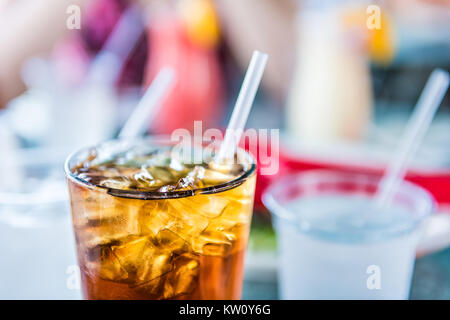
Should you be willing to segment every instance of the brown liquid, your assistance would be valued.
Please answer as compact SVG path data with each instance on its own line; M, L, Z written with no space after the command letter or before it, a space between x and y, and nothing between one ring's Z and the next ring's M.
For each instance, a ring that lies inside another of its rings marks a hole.
M72 213L84 298L92 299L240 299L243 276L244 254L247 243L252 212L255 176L251 175L241 184L225 191L205 194L199 193L181 198L153 199L146 200L125 198L109 194L106 189L90 187L69 179Z
M198 272L191 285L190 292L169 298L171 299L182 300L200 300L204 299L219 300L233 300L241 298L241 294L243 275L243 264L245 249L224 257L199 255L199 260ZM100 300L137 300L164 299L166 294L163 290L159 294L153 289L157 286L164 287L162 282L167 281L167 275L162 276L158 283L154 280L151 281L155 283L147 287L136 288L125 283L104 280L97 276L90 275L86 272L85 268L81 268L81 275L83 287L83 295L85 299Z

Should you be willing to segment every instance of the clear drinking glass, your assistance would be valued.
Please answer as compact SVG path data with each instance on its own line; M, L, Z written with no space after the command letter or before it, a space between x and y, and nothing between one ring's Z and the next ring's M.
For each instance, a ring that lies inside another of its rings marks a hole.
M61 149L39 148L15 149L14 154L0 160L0 169L2 180L0 186L0 262L0 299L80 299L80 292L75 285L71 286L71 279L77 279L75 274L71 272L72 267L76 267L76 261L69 206L64 174L61 168L67 155L67 150Z
M421 188L408 182L403 182L389 208L376 206L371 198L377 189L379 177L365 175L318 170L285 177L273 184L264 194L263 201L272 213L278 241L280 294L283 299L408 299L417 243L420 237L421 223L433 210L433 201L429 193Z
M240 299L243 279L244 255L247 244L252 213L256 166L251 156L239 149L246 159L244 174L222 184L203 188L186 190L141 192L108 188L89 183L73 173L72 168L85 159L94 150L101 153L103 149L134 142L112 141L93 148L86 148L69 157L65 168L70 191L73 222L84 297L88 299ZM162 148L172 144L169 140L154 137L143 142L147 147Z

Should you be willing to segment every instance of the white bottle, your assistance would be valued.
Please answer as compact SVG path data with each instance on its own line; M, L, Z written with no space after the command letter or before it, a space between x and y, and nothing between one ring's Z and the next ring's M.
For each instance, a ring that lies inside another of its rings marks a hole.
M364 52L358 46L358 38L351 38L349 32L345 31L336 8L320 8L320 10L305 10L299 17L299 26L297 60L288 102L286 115L287 119L287 131L290 136L303 143L326 143L342 140L357 140L363 138L370 120L372 100L371 87L367 58Z

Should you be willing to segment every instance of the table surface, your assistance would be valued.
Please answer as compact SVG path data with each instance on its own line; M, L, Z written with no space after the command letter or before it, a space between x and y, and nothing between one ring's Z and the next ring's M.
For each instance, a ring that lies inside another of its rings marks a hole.
M67 221L56 225L50 224L46 229L20 229L0 224L0 234L11 241L1 244L0 248L3 256L8 258L8 263L0 264L0 299L76 299L80 296L78 290L71 290L66 286L69 275L67 271L68 266L76 265L74 253L66 248L74 248L73 237L71 231L71 222L67 214ZM411 299L450 299L450 247L420 258L416 261L411 293ZM249 269L244 284L243 299L278 299L278 294L275 270L276 263L275 258L267 259L263 257L263 261L273 263L272 273L259 276ZM257 265L261 265L260 261L254 260ZM15 246L10 246L11 242L15 242ZM250 251L247 258L251 256Z
M417 259L414 272L411 291L410 299L414 300L439 299L450 300L450 248L446 249ZM278 291L276 281L270 282L245 281L243 291L243 299L278 299Z

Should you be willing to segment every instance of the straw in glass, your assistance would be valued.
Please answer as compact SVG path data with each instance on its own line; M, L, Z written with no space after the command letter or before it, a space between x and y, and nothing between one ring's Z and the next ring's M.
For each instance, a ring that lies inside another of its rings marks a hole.
M133 112L119 133L119 139L133 139L143 135L148 128L159 109L158 107L161 106L163 99L166 95L174 82L175 74L174 70L170 67L162 68L146 91Z
M233 159L235 153L250 112L257 91L268 59L268 55L258 51L254 51L242 85L225 134L224 140L220 148L215 162L221 163L228 160Z

